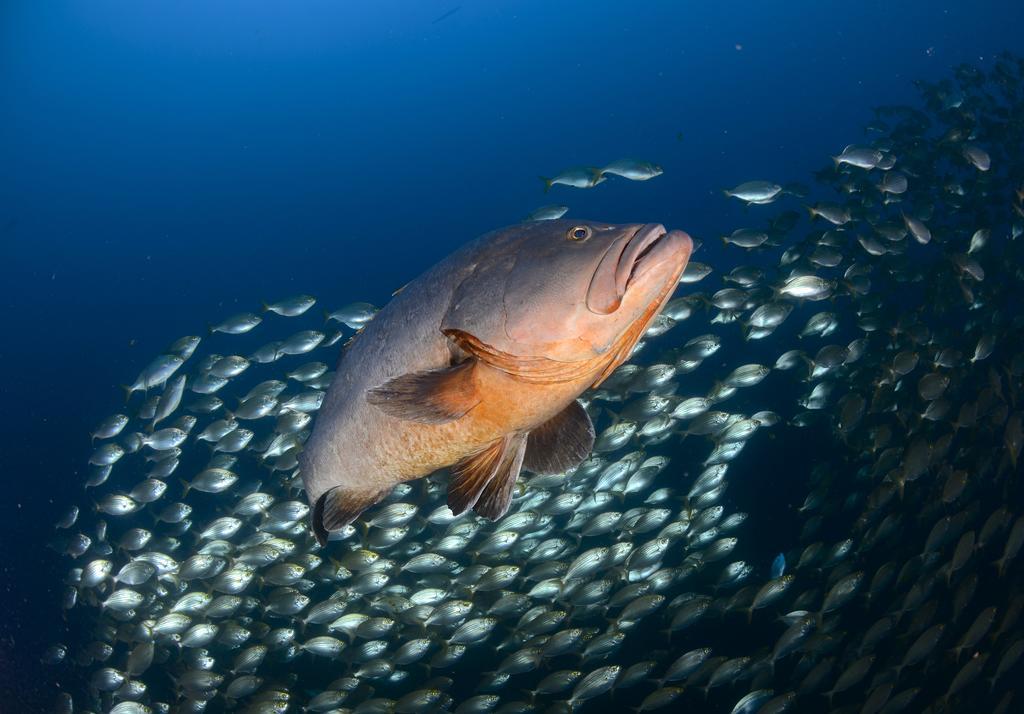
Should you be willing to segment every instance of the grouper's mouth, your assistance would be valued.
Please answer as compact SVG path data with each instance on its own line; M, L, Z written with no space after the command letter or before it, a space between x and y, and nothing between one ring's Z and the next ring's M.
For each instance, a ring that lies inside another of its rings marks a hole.
M638 228L623 249L618 261L615 280L617 293L621 296L625 294L631 283L640 272L645 258L654 252L655 248L667 234L664 226L657 224L647 224Z
M638 227L628 238L624 237L611 246L601 262L594 276L588 296L587 304L591 311L600 314L610 314L617 310L628 290L641 281L644 276L655 270L664 269L667 263L674 265L676 280L685 267L693 248L692 241L688 235L680 231L667 231L662 224L645 224Z

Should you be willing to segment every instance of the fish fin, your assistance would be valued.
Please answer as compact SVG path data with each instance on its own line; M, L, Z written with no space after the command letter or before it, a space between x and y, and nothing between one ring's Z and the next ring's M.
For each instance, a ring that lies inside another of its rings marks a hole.
M494 441L488 446L474 454L465 458L452 467L452 478L449 486L447 502L453 514L458 515L477 504L478 500L492 478L500 478L500 474L510 469L514 460L521 465L521 460L517 456L520 446L519 442L523 437L517 434L509 434Z
M341 486L336 486L323 494L318 498L314 506L311 517L311 527L318 543L322 546L326 544L330 532L340 529L349 524L354 520L365 510L379 501L385 495L379 492L370 494L348 492Z
M614 412L608 407L601 407L602 411L606 417L610 420L610 426L615 426L622 420L619 415ZM528 466L526 468L530 469Z
M542 176L538 177L543 181L545 186L544 191L546 193L548 193L552 187L553 183L552 179Z
M579 464L590 454L595 438L595 431L591 418L579 402L574 400L570 405L550 419L529 432L523 466L531 472L542 475L560 473Z
M454 515L458 515L475 505L487 483L499 465L506 445L507 437L496 440L489 446L457 463L452 469L452 477L448 491L447 503Z
M475 512L481 516L495 521L507 512L511 502L518 476L520 472L527 447L527 437L523 435L514 435L506 452L505 457L499 467L484 487L474 507Z
M366 397L367 402L377 407L390 416L405 420L431 424L440 424L459 419L481 402L475 383L474 370L477 359L470 359L451 367L412 373L403 374L369 390Z

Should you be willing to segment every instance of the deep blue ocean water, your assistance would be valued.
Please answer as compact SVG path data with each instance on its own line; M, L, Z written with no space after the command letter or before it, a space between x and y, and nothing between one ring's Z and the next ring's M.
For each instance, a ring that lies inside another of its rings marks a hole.
M1024 7L1011 3L861 2L732 3L425 0L421 2L4 3L0 11L0 255L3 279L0 348L4 497L0 506L2 617L0 621L0 690L19 690L27 703L50 685L34 663L57 632L62 562L46 545L59 512L78 498L92 426L121 405L118 385L129 380L172 339L264 301L306 291L335 306L358 299L384 304L391 292L462 243L492 228L517 222L540 204L565 203L573 216L613 222L656 221L704 240L699 260L727 268L738 260L716 238L743 222L744 209L724 199L720 190L750 179L805 182L846 144L859 140L872 106L911 101L913 79L939 79L963 61L983 67L1001 50L1021 50ZM540 178L572 165L605 163L626 156L661 163L666 174L650 182L611 181L587 192L557 186L545 196Z

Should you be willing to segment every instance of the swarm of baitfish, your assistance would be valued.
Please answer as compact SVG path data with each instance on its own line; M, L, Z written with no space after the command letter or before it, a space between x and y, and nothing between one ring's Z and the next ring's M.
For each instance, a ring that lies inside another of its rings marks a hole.
M837 153L816 177L819 188L804 224L796 210L749 209L750 225L723 230L734 265L690 263L672 300L622 367L582 401L599 428L592 455L570 473L521 478L509 514L496 522L447 510L445 473L403 485L321 548L311 535L296 459L319 408L344 340L374 317L374 306L356 302L316 320L313 296L293 297L217 323L208 337L174 341L128 386L129 406L96 427L82 502L59 521L56 545L70 561L65 597L69 636L44 654L69 684L55 705L60 712L499 712L656 709L768 714L782 712L1013 711L1024 646L1022 576L1017 557L1024 540L1024 509L1018 464L1024 436L1020 401L1024 362L1020 297L1024 292L1024 61L1003 55L985 72L965 65L940 84L919 83L922 107L881 107L863 139ZM811 194L757 180L728 193L757 205ZM263 331L269 341L241 349Z

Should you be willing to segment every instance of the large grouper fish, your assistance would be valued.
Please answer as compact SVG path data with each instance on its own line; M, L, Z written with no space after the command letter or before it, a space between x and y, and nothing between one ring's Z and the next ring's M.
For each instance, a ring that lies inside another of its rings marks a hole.
M594 438L594 424L576 399L620 366L673 292L694 248L689 235L654 224L612 225L590 222L556 220L533 222L493 231L462 247L400 290L343 352L335 375L299 464L312 511L312 529L321 544L400 484L452 466L447 503L455 515L470 508L493 520L507 512L521 467L537 474L559 473L576 465L589 454Z

